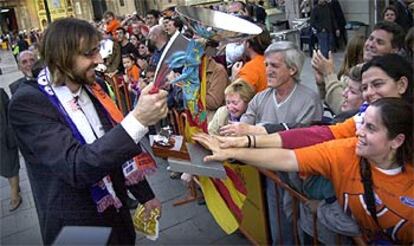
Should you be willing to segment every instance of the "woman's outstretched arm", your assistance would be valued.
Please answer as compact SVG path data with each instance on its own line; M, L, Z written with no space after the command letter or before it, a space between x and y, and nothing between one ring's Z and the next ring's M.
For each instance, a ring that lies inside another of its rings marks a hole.
M211 161L213 160L222 161L230 159L234 159L253 166L278 171L297 172L299 169L297 160L294 151L290 150L274 148L263 148L259 149L247 148L230 148L224 149L220 148L218 138L202 133L194 135L193 139L212 151L212 155L205 157L204 161Z

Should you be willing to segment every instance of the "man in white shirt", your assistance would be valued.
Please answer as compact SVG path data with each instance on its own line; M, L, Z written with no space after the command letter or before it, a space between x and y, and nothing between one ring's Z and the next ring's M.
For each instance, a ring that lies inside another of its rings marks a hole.
M11 123L15 130L21 152L24 156L38 214L44 244L51 244L64 226L103 226L112 228L108 244L135 244L135 233L129 210L125 205L127 197L126 187L144 205L146 214L153 209L160 209L160 203L155 197L144 175L130 176L131 171L144 171L141 160L150 161L140 143L148 131L148 127L166 116L168 110L166 104L167 92L163 91L150 94L151 85L144 89L136 107L124 118L111 100L95 82L95 67L103 61L99 53L101 34L86 21L70 18L55 21L49 25L43 37L41 55L46 67L39 75L37 81L29 81L24 83L15 94L9 108Z

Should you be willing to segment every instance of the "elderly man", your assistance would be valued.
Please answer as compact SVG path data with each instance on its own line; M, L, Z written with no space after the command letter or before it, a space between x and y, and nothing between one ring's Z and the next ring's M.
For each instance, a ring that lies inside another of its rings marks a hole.
M23 74L25 76L21 78L10 84L9 87L12 94L14 94L19 87L24 81L28 80L33 79L32 69L37 59L33 52L28 50L25 50L19 54L17 58L19 71L20 70Z
M154 209L160 209L160 203L155 197L143 174L153 161L140 143L148 130L147 126L155 123L167 115L166 98L168 94L164 91L149 95L150 85L142 91L138 104L125 118L110 98L95 81L95 67L103 62L99 52L101 33L86 21L72 18L56 20L49 25L42 39L41 56L46 66L40 73L36 81L29 81L21 86L9 104L10 121L16 133L19 147L25 159L28 173L39 218L39 222L44 244L51 244L64 226L103 226L112 228L108 244L135 244L135 233L130 213L125 205L127 197L126 187L143 204L147 215Z
M230 124L221 128L220 134L227 135L266 134L266 130L262 125L268 123L280 123L309 122L313 120L320 120L322 115L322 106L317 94L305 86L299 83L300 75L304 61L303 53L297 49L293 43L285 41L280 41L269 46L265 52L265 61L267 82L268 88L255 96L250 103L246 112L241 119L241 123Z
M268 88L265 90L256 94L249 104L246 112L241 118L239 123L230 124L221 128L220 135L253 135L266 133L265 129L260 125L268 123L277 124L282 124L295 122L308 123L312 121L320 121L322 116L322 105L318 94L300 83L299 82L301 72L305 57L294 43L286 41L280 41L269 46L264 53L265 57L266 72ZM276 219L275 206L282 207L279 220L284 226L280 228L283 236L283 243L288 245L294 243L292 236L289 205L282 205L282 199L276 202L275 187L274 182L267 178L267 185L266 189L270 224L274 244L280 242L278 237L279 233L279 224ZM291 199L283 189L278 188L278 193L282 195L284 201L288 201ZM289 175L291 181L296 185L298 184L296 175Z
M156 67L161 57L161 55L165 46L169 40L168 34L165 32L162 25L156 25L151 28L149 33L148 36L148 40L149 44L155 48L155 50L152 55L150 59L149 65L151 66L155 66Z
M4 159L8 160L7 167L10 167L7 169L10 174L5 175L8 179L10 185L11 191L11 203L10 211L14 211L19 207L22 202L22 199L20 195L19 178L19 160L17 152L17 146L11 147L9 145L8 153L5 153ZM19 54L17 58L19 70L25 75L9 85L10 90L13 95L25 81L33 79L32 69L37 59L32 51L26 50ZM4 136L8 138L9 142L11 143L14 136L11 136L10 128L7 127L1 130L6 131ZM3 106L7 105L9 100L7 95L3 93L4 99ZM7 107L2 113L7 116ZM13 151L15 151L16 155L13 155ZM13 156L15 158L13 161ZM7 121L6 116L5 120Z

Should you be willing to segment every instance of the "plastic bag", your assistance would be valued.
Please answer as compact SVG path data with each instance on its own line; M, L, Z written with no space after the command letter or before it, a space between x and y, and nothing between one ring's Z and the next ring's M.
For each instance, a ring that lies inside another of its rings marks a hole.
M144 220L144 213L145 209L143 205L140 204L137 208L133 217L133 221L134 225L136 231L139 232L143 233L149 239L154 241L158 238L159 232L159 224L158 219L160 215L160 213L159 209L154 209L150 212L150 216L148 220Z

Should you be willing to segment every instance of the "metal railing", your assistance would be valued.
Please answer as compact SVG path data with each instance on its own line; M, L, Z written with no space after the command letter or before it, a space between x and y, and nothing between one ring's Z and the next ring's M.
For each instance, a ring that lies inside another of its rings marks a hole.
M300 215L298 211L299 207L299 203L306 204L311 201L303 194L297 191L283 181L275 172L265 169L258 168L259 172L270 179L275 183L276 188L281 188L288 192L291 196L293 200L293 214L292 223L294 236L294 240L296 245L300 245L298 225L298 221ZM277 213L279 228L278 237L274 238L279 238L279 242L275 242L279 245L283 245L283 237L282 233L280 229L282 225L280 220L281 216L281 209L279 205L280 197L276 190L276 195ZM312 245L319 245L318 237L317 216L317 211L312 211L313 238ZM358 237L353 237L353 242L357 245L366 245L365 241L364 241L362 236ZM343 236L338 234L337 233L335 245L341 245L343 240Z

